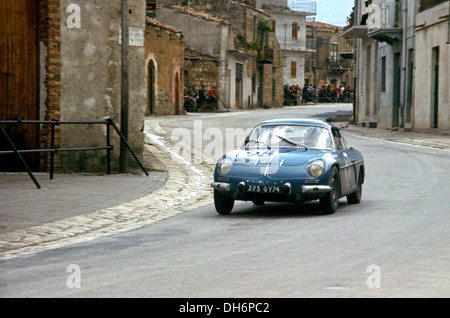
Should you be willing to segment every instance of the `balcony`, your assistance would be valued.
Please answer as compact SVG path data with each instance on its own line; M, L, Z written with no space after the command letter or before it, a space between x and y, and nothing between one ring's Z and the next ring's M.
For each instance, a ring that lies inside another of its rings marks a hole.
M337 60L330 58L329 57L326 61L326 67L328 74L330 74L339 75L344 73L352 68L352 60L345 59L341 59Z
M370 11L367 21L368 29L368 36L380 42L386 42L390 44L395 40L398 40L402 38L403 29L402 12L402 3L386 3L386 1L382 1L372 5L372 11Z
M352 25L352 26L344 28L344 30L342 34L340 35L341 37L350 38L363 38L367 37L368 32L368 28L367 25Z
M282 50L298 51L303 52L315 52L316 48L316 42L314 39L306 38L302 39L283 36L277 36L278 41Z
M265 46L258 56L258 62L264 64L271 64L273 63L274 55L274 49L270 47Z
M317 11L317 7L316 2L312 1L302 0L288 0L288 7L293 11L303 12L307 14L308 15L316 15Z

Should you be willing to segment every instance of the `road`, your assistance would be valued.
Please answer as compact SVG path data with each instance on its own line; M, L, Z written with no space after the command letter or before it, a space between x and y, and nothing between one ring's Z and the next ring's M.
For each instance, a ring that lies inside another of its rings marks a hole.
M212 204L207 205L147 226L120 234L66 247L0 261L1 297L236 297L267 297L280 298L315 297L450 297L449 266L449 174L450 158L447 151L392 143L362 138L353 133L345 135L350 144L361 151L365 157L367 174L361 205L348 205L345 199L341 199L338 211L332 215L320 215L315 202L304 204L268 204L259 207L243 202L237 202L231 216L221 216L216 213ZM175 128L185 128L194 134L195 120L201 120L203 130L213 127L220 129L244 127L265 119L294 116L311 117L339 110L349 110L347 106L324 106L213 115L195 115L177 118L160 118L161 127L172 135ZM211 141L207 139L196 145L203 150Z

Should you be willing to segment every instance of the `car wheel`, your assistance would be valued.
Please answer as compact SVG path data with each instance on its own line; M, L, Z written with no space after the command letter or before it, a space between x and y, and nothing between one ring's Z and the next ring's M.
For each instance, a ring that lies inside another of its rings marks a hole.
M233 208L234 204L234 199L231 198L223 194L219 191L218 190L214 190L214 201L215 207L217 212L222 215L226 215L230 214Z
M362 176L360 172L358 179L357 187L355 191L351 194L347 196L347 200L349 204L358 204L361 202L362 192Z
M333 214L337 209L340 196L340 184L339 175L338 171L336 167L332 167L330 174L330 185L331 189L325 196L320 199L320 205L321 209L324 214Z
M254 205L255 205L259 206L264 205L264 201L256 200L254 201L252 201Z

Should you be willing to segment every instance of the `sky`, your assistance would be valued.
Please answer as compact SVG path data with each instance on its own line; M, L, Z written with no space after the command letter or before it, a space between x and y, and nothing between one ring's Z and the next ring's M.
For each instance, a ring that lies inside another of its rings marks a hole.
M354 0L315 0L317 7L317 13L315 17L316 21L332 24L338 26L347 26L347 18L350 14L354 5Z

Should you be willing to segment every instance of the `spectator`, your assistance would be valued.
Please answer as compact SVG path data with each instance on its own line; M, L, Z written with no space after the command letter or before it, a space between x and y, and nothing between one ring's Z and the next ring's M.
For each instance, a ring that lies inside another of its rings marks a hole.
M217 103L217 99L215 90L217 89L213 86L209 91L208 94L208 98L215 104Z
M206 94L206 90L205 90L204 86L201 86L201 87L198 93L198 105L202 105L206 100L207 98L205 94Z

